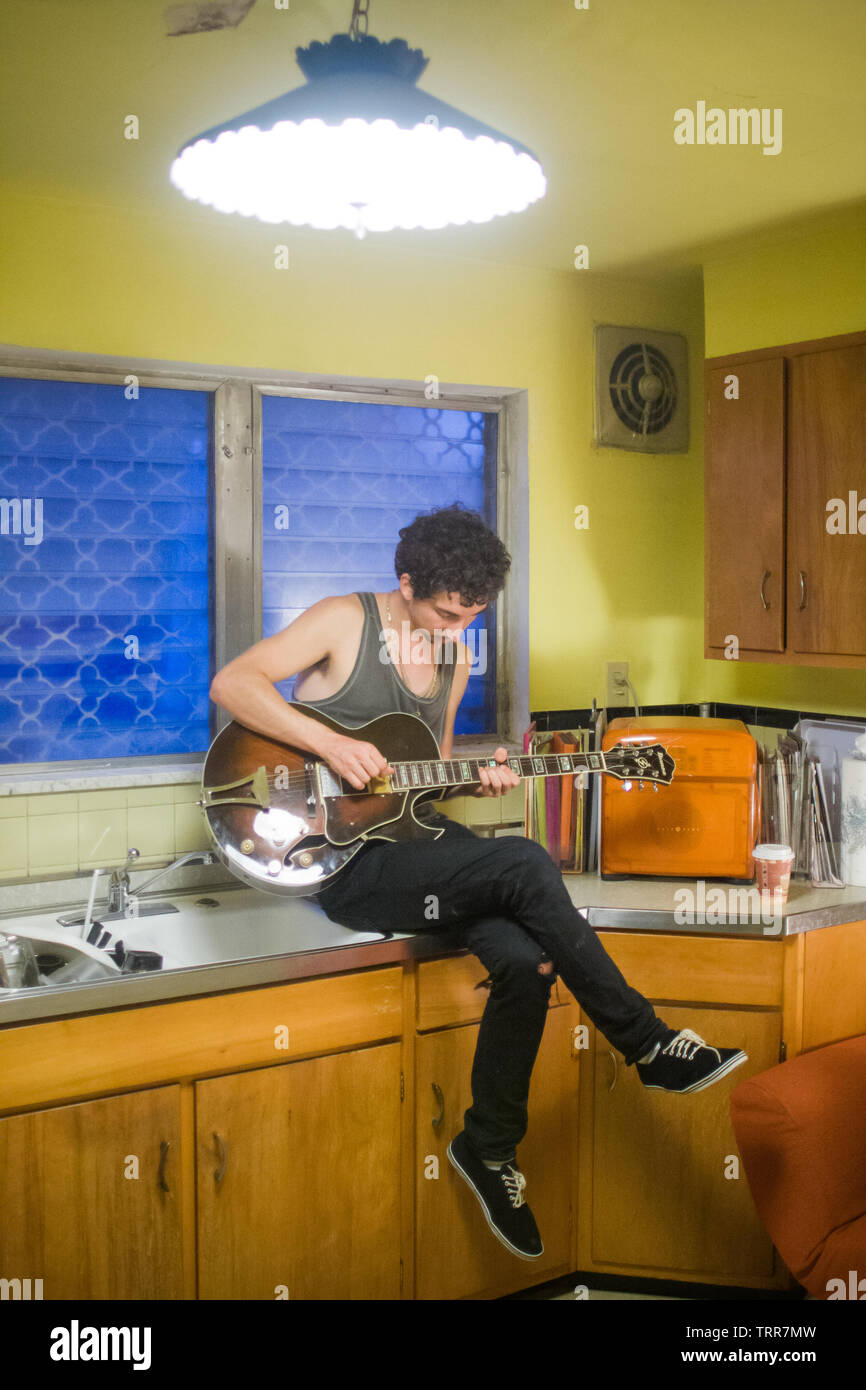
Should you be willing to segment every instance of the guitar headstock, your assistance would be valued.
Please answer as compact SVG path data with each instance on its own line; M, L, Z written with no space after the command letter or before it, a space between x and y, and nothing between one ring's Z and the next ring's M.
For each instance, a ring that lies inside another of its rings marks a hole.
M672 782L676 764L671 755L658 743L649 745L628 743L619 743L604 753L606 771L620 780L633 780L668 785Z

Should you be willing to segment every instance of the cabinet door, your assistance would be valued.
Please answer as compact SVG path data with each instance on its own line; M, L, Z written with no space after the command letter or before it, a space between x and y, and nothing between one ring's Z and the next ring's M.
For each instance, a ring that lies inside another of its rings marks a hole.
M526 1197L537 1223L545 1252L537 1261L524 1261L509 1252L490 1231L477 1198L449 1162L446 1151L450 1140L463 1128L464 1111L472 1105L470 1078L479 1025L454 1028L418 1037L416 1045L416 1297L420 1299L455 1299L485 1294L499 1296L543 1281L548 1270L570 1266L570 1232L577 1174L576 1139L579 1062L571 1034L580 1021L578 1007L569 1005L550 1009L532 1076L529 1101L527 1135L518 1150L518 1162L527 1182Z
M794 651L845 656L866 654L866 381L866 344L802 355L792 360L790 380L788 513L789 532L788 614L790 643ZM842 516L839 528L827 506Z
M626 1068L594 1029L590 1055L594 1084L591 1243L588 1253L591 1266L617 1267L623 1274L674 1272L685 1279L690 1274L773 1278L774 1250L755 1210L744 1171L732 1177L738 1153L730 1120L729 1096L738 1082L778 1064L781 1034L780 1012L717 1010L664 1006L659 1013L672 1028L689 1028L709 1042L726 1047L743 1047L749 1060L707 1090L686 1095L645 1088L633 1067Z
M203 1299L382 1300L400 1298L400 1043L376 1047L201 1081L196 1084L199 1298Z
M785 650L784 553L785 457L785 360L781 358L709 370L706 375L707 395L705 489L705 541L706 563L705 606L707 646L721 648L733 634L742 649L779 652ZM736 395L731 382L736 377Z
M179 1087L171 1086L6 1118L0 1121L0 1278L41 1280L44 1300L119 1300L178 1299L183 1298L179 1151L180 1129Z

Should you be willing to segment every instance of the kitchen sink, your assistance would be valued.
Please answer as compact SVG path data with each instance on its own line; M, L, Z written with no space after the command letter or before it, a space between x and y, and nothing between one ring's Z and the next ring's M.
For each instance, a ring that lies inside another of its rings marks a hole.
M322 950L386 939L388 933L357 930L331 922L320 907L310 900L274 898L249 887L208 892L200 889L141 905L141 915L94 914L94 937L99 946L82 939L77 922L83 921L83 914L67 913L70 926L58 926L58 912L0 917L0 932L14 933L33 942L41 985L23 989L0 989L0 998L6 999L42 989L128 978L129 974L157 970L169 971Z

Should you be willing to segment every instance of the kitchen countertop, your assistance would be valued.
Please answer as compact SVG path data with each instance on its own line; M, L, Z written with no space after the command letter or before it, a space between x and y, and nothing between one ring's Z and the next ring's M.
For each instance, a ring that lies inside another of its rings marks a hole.
M384 934L381 940L364 940L253 958L130 975L102 981L35 990L0 992L0 1027L142 1005L397 964L405 960L467 953L455 933L432 927L424 932ZM564 875L564 882L575 906L585 909L590 925L597 929L775 940L841 923L866 920L866 888L853 886L837 889L813 888L807 883L793 882L780 919L762 918L755 886L679 879L639 879L603 880L596 874ZM291 926L293 912L309 924L309 916L322 910L304 899L285 899L287 926ZM0 930L13 930L14 916L0 916ZM327 936L328 920L322 912L323 938ZM220 884L215 893L241 886ZM201 886L188 891L201 895ZM729 913L717 911L722 903ZM177 902L183 894L170 895Z
M591 926L601 929L635 930L748 937L784 937L842 923L866 919L866 886L848 886L840 888L815 888L807 881L793 880L778 919L770 910L763 913L760 895L754 885L713 880L667 879L644 878L602 879L595 872L562 876L574 904L585 909Z

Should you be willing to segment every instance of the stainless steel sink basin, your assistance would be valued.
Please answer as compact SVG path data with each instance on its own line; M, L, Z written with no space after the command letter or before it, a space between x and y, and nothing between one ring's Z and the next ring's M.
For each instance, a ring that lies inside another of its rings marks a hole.
M386 933L357 931L331 922L316 903L303 899L280 899L249 888L171 898L179 912L164 916L155 916L113 924L114 938L122 940L125 949L155 951L163 957L163 969L175 969L327 949L386 939Z
M129 977L129 952L153 952L149 966L168 971L322 950L386 939L387 933L355 930L332 923L316 903L301 899L278 899L249 888L208 890L159 898L161 910L142 916L97 915L104 929L99 933L102 949L80 938L80 926L58 926L57 911L0 918L0 928L32 940L40 970L40 989ZM2 999L35 992L34 988L0 991ZM71 912L70 923L84 918Z

